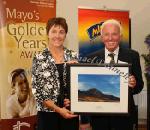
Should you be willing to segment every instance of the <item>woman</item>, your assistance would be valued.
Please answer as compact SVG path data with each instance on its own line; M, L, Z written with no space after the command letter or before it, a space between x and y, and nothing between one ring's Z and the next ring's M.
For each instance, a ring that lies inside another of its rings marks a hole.
M55 18L49 19L47 25L46 29L48 37L48 48L44 49L42 53L38 54L33 58L32 75L32 82L33 88L32 90L34 95L37 102L38 117L37 130L78 130L79 128L79 120L77 115L73 115L73 113L68 110L64 105L67 106L69 101L70 100L64 99L64 92L66 89L66 63L72 63L77 62L77 57L76 53L64 47L63 45L68 31L68 27L65 19L58 17L60 18Z

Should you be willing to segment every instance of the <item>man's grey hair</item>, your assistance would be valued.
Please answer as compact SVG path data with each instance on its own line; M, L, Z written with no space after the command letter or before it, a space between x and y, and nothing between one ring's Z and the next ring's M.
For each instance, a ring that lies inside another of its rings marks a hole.
M103 29L106 25L111 24L118 26L118 27L120 31L120 35L122 35L122 27L119 21L118 21L114 19L111 19L107 20L102 24L101 29L101 36L102 34Z

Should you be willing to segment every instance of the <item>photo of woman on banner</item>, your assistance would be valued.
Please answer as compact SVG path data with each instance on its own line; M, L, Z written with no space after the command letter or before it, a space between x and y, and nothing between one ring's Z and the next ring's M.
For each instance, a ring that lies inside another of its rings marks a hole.
M67 73L66 68L66 63L77 63L77 53L64 47L64 41L65 41L68 30L68 26L65 19L61 17L55 17L57 18L52 18L48 20L46 27L46 29L48 37L48 46L40 53L35 55L33 59L32 72L32 87L33 85L32 91L35 97L37 104L37 112L38 110L37 117L37 130L79 130L79 119L78 115L75 115L70 111L67 108L70 102L67 95L70 94L65 90L69 89L67 85L66 78Z
M10 81L12 91L10 96L8 98L6 102L6 108L7 118L20 118L29 116L34 115L36 115L37 111L36 110L36 103L31 91L31 88L29 87L29 83L24 69L19 68L12 71L9 76L9 83Z

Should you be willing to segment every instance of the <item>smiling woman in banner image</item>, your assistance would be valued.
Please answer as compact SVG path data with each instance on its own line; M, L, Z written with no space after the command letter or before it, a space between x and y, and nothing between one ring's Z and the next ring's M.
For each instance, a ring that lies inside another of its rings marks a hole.
M14 70L10 73L9 78L10 82L12 91L10 96L8 98L6 102L6 108L7 118L20 118L29 116L34 115L36 115L37 111L36 110L36 103L33 96L31 92L31 88L29 87L29 83L27 78L26 75L25 70L19 68Z

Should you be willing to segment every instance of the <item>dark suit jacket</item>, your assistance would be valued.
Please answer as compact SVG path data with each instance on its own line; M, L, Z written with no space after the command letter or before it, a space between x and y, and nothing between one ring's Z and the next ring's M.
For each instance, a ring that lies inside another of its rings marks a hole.
M134 102L133 97L134 94L138 94L143 88L144 83L143 82L141 68L140 64L139 53L136 51L126 48L122 48L120 47L118 56L118 60L121 61L126 62L130 64L132 64L132 65L129 70L129 73L135 76L136 80L136 85L133 89L129 87L129 110L132 114L132 111L134 111L135 106ZM99 62L104 63L105 59L105 49L102 49L93 53L86 57L89 59L91 59L86 61L92 61L92 63L97 63ZM94 60L90 60L92 59L94 59Z

